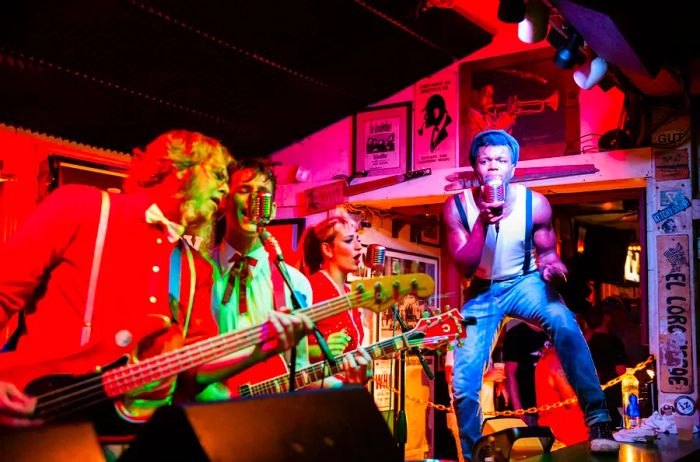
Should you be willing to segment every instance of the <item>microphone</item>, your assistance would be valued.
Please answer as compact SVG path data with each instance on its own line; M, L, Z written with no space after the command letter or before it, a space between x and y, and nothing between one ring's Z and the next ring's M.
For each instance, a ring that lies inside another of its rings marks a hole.
M365 256L365 265L371 269L373 275L376 274L381 274L382 269L383 271L385 256L386 249L384 246L377 244L370 244L367 248Z
M490 203L497 202L505 202L506 193L505 184L500 177L491 177L486 179L486 181L482 188L483 198L484 202ZM496 234L498 234L500 230L500 224L498 221L495 225Z
M501 202L505 201L506 192L505 188L505 184L501 178L496 177L492 177L487 179L483 187L484 202L490 203L497 202Z
M272 194L268 192L259 192L255 195L251 195L249 199L247 214L248 220L259 225L265 225L269 223L272 213L272 205L273 203Z

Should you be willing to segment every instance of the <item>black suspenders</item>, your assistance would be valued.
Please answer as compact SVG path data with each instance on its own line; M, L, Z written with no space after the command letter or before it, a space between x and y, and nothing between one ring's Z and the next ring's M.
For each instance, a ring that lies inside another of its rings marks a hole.
M525 248L523 266L523 274L527 274L529 271L532 255L532 192L530 189L526 189L526 212L525 235ZM454 202L462 223L467 232L470 232L466 210L460 199L462 192L453 195Z
M526 215L525 238L525 248L523 266L523 274L527 274L529 271L531 259L532 249L532 192L529 188L526 191Z

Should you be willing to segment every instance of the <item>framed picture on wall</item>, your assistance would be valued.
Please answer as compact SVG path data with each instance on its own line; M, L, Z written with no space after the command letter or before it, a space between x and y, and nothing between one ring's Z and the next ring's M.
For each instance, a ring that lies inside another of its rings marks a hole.
M486 129L502 129L512 134L521 145L520 160L559 156L579 152L580 119L578 98L579 88L571 78L571 71L559 68L553 63L551 50L545 49L532 52L519 53L480 61L467 62L460 65L460 133L466 134L460 141L460 166L469 166L469 150L473 136Z
M437 222L432 224L428 224L420 229L418 235L417 240L419 244L427 245L435 247L440 247L441 243L441 227L439 222Z
M406 173L410 162L411 136L411 102L407 102L369 108L353 115L353 173L361 172L370 175L385 175Z
M439 285L439 258L394 250L386 248L384 274L389 275L416 273L424 273L432 277L435 282L435 291L430 297L422 298L410 294L402 295L397 304L398 311L409 329L415 327L424 310L432 310L437 304L437 296L440 292ZM392 310L386 310L379 315L379 341L392 337L401 333L401 328L395 320Z

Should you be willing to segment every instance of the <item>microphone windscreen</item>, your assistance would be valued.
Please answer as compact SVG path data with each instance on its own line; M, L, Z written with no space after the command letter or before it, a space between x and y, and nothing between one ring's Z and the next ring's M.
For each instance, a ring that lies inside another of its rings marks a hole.
M379 268L384 266L385 255L386 249L384 246L377 244L370 244L367 248L365 259L365 265L370 268Z
M501 202L505 201L505 183L499 178L492 178L487 180L483 187L484 202L490 203L497 202Z
M259 224L267 224L270 220L272 212L272 194L268 192L258 192L257 194L251 195L249 200L247 218L248 216L249 221Z

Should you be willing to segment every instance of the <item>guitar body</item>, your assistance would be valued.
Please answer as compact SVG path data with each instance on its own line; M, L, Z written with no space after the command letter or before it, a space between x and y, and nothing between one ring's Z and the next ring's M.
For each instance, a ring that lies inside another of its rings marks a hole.
M249 396L248 388L252 385L258 383L263 382L273 377L289 374L289 370L285 361L281 355L274 355L266 360L251 367L227 379L226 383L231 393L232 398ZM282 389L275 391L279 393L286 392L289 389Z
M47 421L88 419L96 423L99 434L128 434L134 430L118 412L112 400L119 398L122 394L108 391L103 384L105 374L118 367L136 363L141 359L177 348L183 343L177 326L171 326L169 320L160 316L149 316L132 329L120 329L98 341L72 351L58 350L49 354L27 355L20 352L10 352L0 355L0 380L13 384L31 396L37 397L37 406L33 416ZM163 385L138 397L155 400L166 398L170 387Z
M97 434L103 436L107 435L114 436L133 435L138 429L140 425L125 420L116 408L114 403L107 395L101 384L101 373L97 373L76 376L72 374L48 375L35 379L28 383L24 390L29 395L39 397L37 404L39 408L46 405L50 406L51 412L50 419L66 421L88 420L93 423ZM85 407L80 410L80 405L73 401L66 402L65 406L61 404L61 396L50 393L57 390L69 390L75 387L79 388L83 383L96 383L94 391L84 398ZM104 372L125 365L129 362L129 356L125 355L107 366L99 368ZM34 414L39 418L43 418L42 412ZM62 415L62 411L66 411L66 416Z

